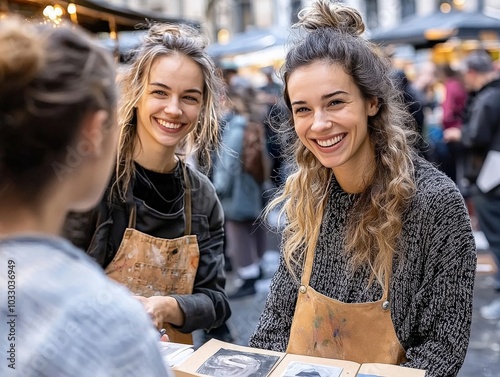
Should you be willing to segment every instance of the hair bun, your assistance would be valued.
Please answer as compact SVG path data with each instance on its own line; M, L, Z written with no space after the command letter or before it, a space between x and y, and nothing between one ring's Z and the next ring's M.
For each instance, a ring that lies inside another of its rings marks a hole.
M201 34L198 30L191 26L186 24L152 23L149 28L148 32L147 39L151 44L161 43L167 46L171 46L176 44L176 40L179 39L185 38L196 44L203 49L207 46L209 42L208 38Z
M0 91L4 92L24 86L31 80L43 65L44 57L44 45L40 43L40 38L36 38L34 28L28 27L19 19L4 19L0 24Z
M293 27L302 27L308 31L312 31L324 28L333 28L357 36L361 35L365 30L365 26L362 18L359 12L354 8L328 0L316 0L312 5L304 8L298 14L299 21Z

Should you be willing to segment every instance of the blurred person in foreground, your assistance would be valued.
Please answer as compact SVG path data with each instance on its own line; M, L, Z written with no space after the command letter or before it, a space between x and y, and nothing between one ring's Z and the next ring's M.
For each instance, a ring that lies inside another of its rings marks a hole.
M0 376L159 376L168 376L157 347L159 337L143 308L124 288L107 278L100 267L81 250L76 248L58 235L68 210L88 210L100 200L112 167L118 131L116 120L115 68L110 54L99 47L82 31L74 26L54 27L30 24L11 17L0 20L0 263L1 331L3 338L0 347L3 357L0 367Z
M221 92L224 86L206 49L208 40L200 31L187 25L154 23L122 73L120 83L121 88L118 122L121 129L115 173L101 202L89 212L82 214L71 213L65 228L66 233L73 242L84 249L104 268L107 275L128 287L144 305L158 329L165 328L171 341L180 343L193 344L193 330L219 328L229 317L231 312L225 291L223 210L214 188L206 175L186 163L188 157L195 156L200 168L208 170L212 153L218 144L218 121Z
M287 222L284 229L280 263L271 283L269 294L257 327L250 339L250 346L298 354L366 362L388 363L426 370L427 377L455 377L462 366L469 342L476 261L474 239L465 203L455 184L429 162L418 156L410 144L418 136L410 127L411 117L404 107L392 76L390 63L375 46L363 37L364 25L359 11L340 3L318 0L298 14L304 36L288 51L283 68L285 101L293 116L281 131L289 136L288 155L294 159L295 167L282 190L269 207L280 205Z
M462 62L464 84L468 90L475 93L467 111L462 128L454 127L446 129L443 137L450 142L460 142L464 150L464 175L470 185L468 190L471 197L480 228L488 242L492 253L499 267L500 265L500 80L499 73L495 69L491 58L485 50L469 54ZM500 319L500 298L497 298L490 304L481 308L481 315L487 319ZM495 277L494 288L500 294L500 267Z

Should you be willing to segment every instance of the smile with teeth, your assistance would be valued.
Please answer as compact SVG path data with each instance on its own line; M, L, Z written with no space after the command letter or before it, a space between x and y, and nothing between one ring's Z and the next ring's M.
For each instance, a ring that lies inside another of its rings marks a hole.
M180 123L175 123L167 122L161 119L157 119L157 121L162 127L170 129L177 129L181 127L183 125Z
M343 140L343 139L347 134L345 133L343 133L326 140L316 140L318 144L322 147L330 147L338 143Z

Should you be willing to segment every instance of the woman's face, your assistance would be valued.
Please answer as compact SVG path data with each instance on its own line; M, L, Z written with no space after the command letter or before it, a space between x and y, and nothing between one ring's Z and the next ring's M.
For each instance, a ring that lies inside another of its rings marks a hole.
M345 73L341 66L337 64L320 61L297 69L288 78L287 89L291 104L295 130L300 140L315 156L325 167L331 168L335 171L348 169L352 172L360 171L366 162L372 159L373 151L368 133L368 117L377 114L377 99L366 100L349 75Z
M143 149L162 152L166 149L174 151L179 142L190 132L194 129L199 118L203 102L204 77L200 66L190 58L180 54L161 57L153 61L144 93L137 103L137 130Z

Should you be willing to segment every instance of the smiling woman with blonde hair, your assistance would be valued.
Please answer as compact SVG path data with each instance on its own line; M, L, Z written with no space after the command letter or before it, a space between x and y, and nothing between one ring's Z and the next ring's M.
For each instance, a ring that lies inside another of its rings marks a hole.
M474 240L467 211L462 197L451 180L417 155L412 143L415 138L410 117L391 78L392 67L375 46L363 37L364 24L358 11L340 3L324 0L317 0L298 14L302 34L288 51L282 71L285 85L284 99L292 118L281 126L281 131L289 142L287 154L294 169L268 209L279 208L286 221L283 237L281 262L273 280L263 313L250 342L251 346L293 353L366 362L392 363L427 370L426 376L456 376L463 362L469 340L476 257Z
M208 330L222 325L231 313L224 290L225 276L223 268L223 211L214 189L207 177L186 163L187 157L195 155L203 166L209 167L211 151L217 147L219 105L223 86L214 64L205 50L208 41L199 31L186 25L153 24L122 74L120 80L121 97L119 105L118 120L121 128L115 173L100 205L82 218L77 216L78 224L69 219L68 234L74 243L84 248L105 270L109 276L127 286L143 304L158 328L165 327L171 340L177 342L192 343L191 332L198 329Z

